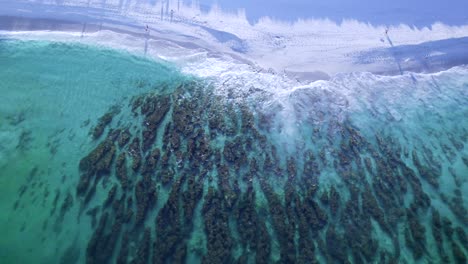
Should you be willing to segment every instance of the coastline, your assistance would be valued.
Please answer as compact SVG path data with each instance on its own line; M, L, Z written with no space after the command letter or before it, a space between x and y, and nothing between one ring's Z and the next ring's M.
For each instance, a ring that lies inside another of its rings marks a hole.
M255 72L272 73L305 84L319 80L328 80L337 74L357 72L369 72L380 75L399 75L406 72L423 73L433 73L456 66L468 64L468 55L464 51L468 49L468 26L449 26L437 23L430 28L415 29L405 25L391 27L389 33L385 34L385 28L350 20L339 24L326 20L309 20L287 23L266 18L259 20L257 24L251 26L241 14L226 13L215 7L206 14L195 7L183 6L170 22L157 16L158 6L135 5L128 8L125 12L111 5L92 7L97 10L89 13L79 13L83 8L81 4L75 5L68 3L61 5L31 3L20 11L17 6L6 8L0 15L0 30L6 35L28 39L40 39L46 37L40 35L54 35L55 41L67 40L67 34L73 34L76 40L123 49L140 54L180 63L180 53L186 58L203 54L208 58L227 60L231 63L248 65ZM53 11L45 12L37 11L34 6L55 7ZM61 8L74 15L64 19L67 13L60 14ZM144 30L148 24L149 33ZM60 37L61 32L66 33L64 37Z
M462 30L430 39L394 41L394 47L375 46L339 32L350 24L332 25L319 34L305 30L303 36L274 33L276 29L255 37L255 28L244 25L245 34L238 28L219 29L209 18L204 25L193 20L175 23L137 16L134 22L118 22L116 18L74 20L10 16L0 19L0 43L10 47L1 49L3 101L1 114L7 129L0 131L0 150L18 155L7 167L4 188L2 227L8 231L1 242L0 258L6 263L35 261L41 263L82 263L86 261L122 257L124 264L137 257L169 259L174 256L161 249L174 236L187 250L187 262L198 263L206 257L213 257L213 246L223 245L222 241L210 239L210 234L220 233L234 244L220 250L237 259L244 255L252 259L262 253L267 263L281 260L289 244L298 250L298 257L308 257L302 245L311 246L312 257L306 263L330 262L337 257L331 240L342 244L343 252L362 252L369 245L378 245L366 257L383 262L412 262L428 260L452 262L467 251L461 238L443 237L448 259L430 233L442 231L431 219L443 218L443 228L457 228L457 232L464 235L468 185L464 176L468 165L465 124L467 91L466 38ZM180 85L152 60L166 62L188 77L203 77L205 87ZM88 174L79 161L95 159L93 153L106 153L97 159L110 175ZM245 231L244 236L264 238L264 248L244 251L246 240L239 238L237 230ZM156 127L149 123L151 111L151 104L163 111ZM188 222L170 229L190 209L173 204L189 204L193 213ZM177 89L168 94L163 91L169 86L157 84L164 78ZM349 40L350 48L342 49L331 39ZM231 213L245 209L246 202L253 217ZM119 147L100 152L118 137ZM118 222L124 210L129 216L123 226ZM29 53L21 54L22 44L32 46ZM295 233L302 237L303 243L288 235ZM303 222L305 227L279 223ZM369 26L364 35L380 30ZM371 207L383 213L373 214L366 210ZM127 180L122 171L129 171L130 189ZM150 33L145 32L145 21L149 21ZM157 166L151 161L162 154ZM29 153L38 153L37 158L28 158ZM81 188L81 182L95 183ZM295 197L295 203L287 203L289 197ZM433 32L448 30L437 26ZM199 143L189 148L193 138ZM145 177L150 169L155 177ZM425 252L420 251L420 244L425 243ZM240 206L232 211L225 208L232 206ZM310 43L300 42L314 36ZM217 214L206 213L213 207ZM156 201L137 198L154 197ZM298 212L289 215L276 212ZM311 209L316 214L303 214ZM103 249L96 245L111 245ZM360 255L348 256L360 260ZM139 228L142 220L146 229ZM195 173L201 166L203 173Z

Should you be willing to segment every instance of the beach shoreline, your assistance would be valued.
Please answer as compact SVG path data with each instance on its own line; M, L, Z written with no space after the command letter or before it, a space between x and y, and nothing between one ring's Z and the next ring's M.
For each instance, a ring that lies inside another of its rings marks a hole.
M246 23L241 14L228 14L220 9L198 14L195 7L183 7L173 18L167 16L172 7L111 0L98 3L71 1L33 3L28 1L5 4L0 12L0 162L4 177L0 177L1 198L0 263L82 263L185 262L190 263L255 262L320 263L350 260L357 262L415 262L428 260L455 263L456 259L466 259L466 216L468 183L465 177L468 166L467 128L468 69L468 27L437 24L429 28L414 28L404 25L387 28L358 21L333 22L324 20L299 21L289 24L265 18L255 24ZM442 235L448 229L457 234Z
M28 3L24 9L13 5L0 13L0 36L27 39L47 39L46 35L53 35L53 41L67 40L66 35L80 35L73 40L83 41L92 44L104 45L170 61L181 61L177 56L181 51L185 57L203 53L208 57L248 65L253 71L277 74L303 84L321 80L328 80L337 74L357 72L370 72L374 74L387 76L400 75L406 72L423 73L434 73L457 66L468 64L468 55L464 51L468 49L468 26L449 26L435 23L431 28L417 29L404 25L387 29L381 26L374 26L357 21L343 21L340 25L326 20L297 21L291 24L264 18L254 25L250 25L241 14L229 14L219 10L202 13L194 7L185 7L170 20L161 13L161 19L154 13L158 6L131 6L125 12L112 6L104 6L92 7L94 12L80 13L84 7L65 3L61 5ZM38 5L56 8L47 12L37 10ZM66 37L59 37L62 32Z

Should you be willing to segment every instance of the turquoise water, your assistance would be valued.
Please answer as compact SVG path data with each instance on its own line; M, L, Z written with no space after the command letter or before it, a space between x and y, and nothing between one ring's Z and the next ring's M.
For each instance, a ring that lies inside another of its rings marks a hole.
M85 219L77 225L76 212L79 207L78 201L74 198L73 206L65 216L58 228L54 227L60 208L68 193L74 196L79 176L77 166L84 153L88 152L95 144L89 134L97 119L111 107L125 105L132 96L152 90L169 91L189 77L180 75L172 66L147 60L123 53L76 44L68 44L48 42L24 42L4 39L0 44L0 90L2 95L0 99L0 167L2 171L0 179L1 192L0 196L0 228L3 235L0 241L0 257L2 263L36 263L39 259L46 263L51 263L58 258L63 247L77 239L78 234L82 234L81 239L87 239L91 231ZM24 189L26 189L20 199L18 194ZM58 193L57 203L53 202ZM51 214L54 207L56 212Z
M73 43L0 40L0 206L0 263L346 263L466 263L466 256L468 151L466 145L468 137L468 69L462 67L434 75L412 75L381 77L365 73L339 76L329 82L292 91L285 97L277 96L266 89L244 97L242 92L219 97L216 88L204 81L182 74L172 65L134 56L127 53Z

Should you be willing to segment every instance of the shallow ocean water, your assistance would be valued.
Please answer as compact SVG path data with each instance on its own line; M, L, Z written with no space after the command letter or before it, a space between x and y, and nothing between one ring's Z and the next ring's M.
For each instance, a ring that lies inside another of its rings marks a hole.
M51 210L59 211L62 202L68 193L74 194L79 177L77 165L83 153L88 152L93 145L89 136L90 126L111 107L124 104L126 99L156 87L170 89L188 77L180 75L172 66L135 57L130 54L117 52L76 44L67 44L48 42L24 42L12 40L0 41L1 63L1 93L0 166L2 170L1 184L2 188L0 203L3 213L0 217L1 227L4 236L1 240L2 255L7 263L31 263L38 259L48 260L57 258L57 247L60 251L64 243L73 242L78 233L90 233L89 227L76 225L76 215L65 218L60 228L62 232L53 232L54 219ZM45 229L45 222L50 222Z
M435 74L407 74L400 76L386 77L363 73L346 74L278 94L264 86L250 93L248 87L232 87L220 94L211 82L183 74L170 64L151 60L118 51L72 43L32 41L0 40L0 211L0 259L2 263L149 263L220 263L315 262L432 263L445 262L462 263L466 253L468 151L466 145L468 138L468 68L459 67Z

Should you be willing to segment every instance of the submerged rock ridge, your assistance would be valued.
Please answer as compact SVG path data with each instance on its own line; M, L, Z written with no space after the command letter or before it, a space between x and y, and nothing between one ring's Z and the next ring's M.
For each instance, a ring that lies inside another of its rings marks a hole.
M80 203L83 213L79 217L94 217L94 230L85 250L86 263L391 263L402 263L423 260L433 263L466 263L466 219L467 214L460 189L455 196L444 194L439 182L443 170L438 156L416 146L404 146L390 133L381 131L371 135L358 127L349 115L331 116L326 122L314 122L314 117L308 115L297 129L296 138L276 132L285 128L278 124L278 113L266 111L251 101L219 96L207 85L200 81L186 81L173 91L153 92L133 97L123 107L130 111L121 111L114 106L100 119L89 135L96 147L83 157L79 165L80 177L75 199L69 194L71 202ZM447 217L426 190L435 190L458 221ZM445 145L449 153L457 153L457 146ZM464 139L452 134L456 142L466 142L466 130ZM64 204L60 213L68 209Z

